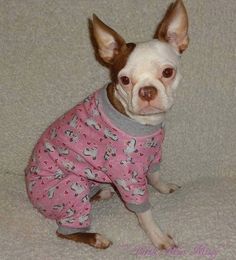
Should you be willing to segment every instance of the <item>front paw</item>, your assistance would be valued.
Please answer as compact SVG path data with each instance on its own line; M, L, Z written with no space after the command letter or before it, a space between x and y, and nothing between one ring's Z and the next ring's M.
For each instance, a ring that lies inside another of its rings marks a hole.
M160 250L166 250L171 249L177 247L177 246L173 239L170 235L166 234L164 234L161 236L160 236L154 232L153 234L150 234L150 238L155 247L156 247Z

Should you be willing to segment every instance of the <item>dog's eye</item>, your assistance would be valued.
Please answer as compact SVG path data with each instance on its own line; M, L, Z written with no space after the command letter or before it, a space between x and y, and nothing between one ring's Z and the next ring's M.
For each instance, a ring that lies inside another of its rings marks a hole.
M120 76L120 79L123 85L128 85L130 83L130 79L126 76L122 76L121 78Z
M163 70L162 75L164 78L168 78L172 77L173 73L174 73L174 69L172 68L167 68Z

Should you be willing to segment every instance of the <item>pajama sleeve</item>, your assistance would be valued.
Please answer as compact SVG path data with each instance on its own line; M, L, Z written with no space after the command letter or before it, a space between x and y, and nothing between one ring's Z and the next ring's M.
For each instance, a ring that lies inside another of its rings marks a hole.
M148 171L148 174L151 174L160 170L160 164L162 160L162 144L164 137L164 131L162 131L162 136L158 138L160 138L160 143L159 141L156 148L155 148L156 150L154 154L154 158L152 162L150 163Z
M124 179L118 178L113 181L113 182L118 190L127 208L132 211L136 213L139 213L144 212L149 209L150 209L150 204L148 199L148 195L147 182L146 177L143 175L136 180L132 179Z
M161 156L161 146L160 148L155 155L155 157L153 161L151 163L148 170L148 174L151 174L160 170Z

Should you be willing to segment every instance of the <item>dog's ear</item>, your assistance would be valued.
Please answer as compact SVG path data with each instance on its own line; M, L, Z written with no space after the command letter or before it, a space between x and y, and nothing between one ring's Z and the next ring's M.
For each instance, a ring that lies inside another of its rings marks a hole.
M183 3L182 0L176 0L175 3L172 3L167 10L165 15L164 17L158 26L156 31L154 37L155 38L161 41L164 41L169 43L180 53L187 49L189 41L188 32L188 19L187 12Z
M105 24L94 14L93 15L93 19L92 23L93 31L93 35L97 45L99 55L105 63L112 64L114 60L114 57L118 54L122 47L126 45L126 44L123 38L116 32Z

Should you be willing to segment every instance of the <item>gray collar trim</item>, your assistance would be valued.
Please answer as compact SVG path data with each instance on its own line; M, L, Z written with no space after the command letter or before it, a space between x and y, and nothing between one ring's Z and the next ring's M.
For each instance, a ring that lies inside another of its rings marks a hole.
M110 102L107 96L107 86L104 87L98 90L97 96L99 101L99 105L101 105L101 112L104 112L107 117L108 117L112 124L121 130L129 135L134 136L142 136L154 134L161 128L163 128L163 123L160 124L155 126L149 125L143 125L128 117L124 115L115 109Z

